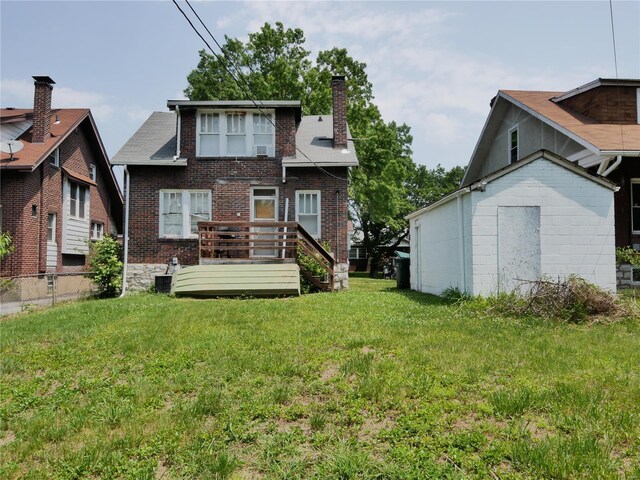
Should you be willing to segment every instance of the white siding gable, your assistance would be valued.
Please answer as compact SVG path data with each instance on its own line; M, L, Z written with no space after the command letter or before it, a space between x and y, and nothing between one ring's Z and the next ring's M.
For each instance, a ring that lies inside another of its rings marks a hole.
M86 190L86 199L84 207L84 219L77 216L72 216L70 206L70 179L65 176L63 188L63 210L62 253L67 254L86 255L89 251L88 242L90 235L90 190L89 186L85 186Z

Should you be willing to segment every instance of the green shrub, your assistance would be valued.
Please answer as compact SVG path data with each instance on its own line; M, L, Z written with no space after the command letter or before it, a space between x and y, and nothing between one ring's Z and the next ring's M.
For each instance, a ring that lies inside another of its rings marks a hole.
M89 266L92 278L97 288L97 293L99 297L114 297L122 290L122 281L123 263L120 259L120 246L114 237L110 236L105 236L102 240L90 243Z
M625 247L620 247L616 248L616 262L618 265L625 264L629 264L635 267L640 267L640 251L635 250L630 246Z
M316 258L306 254L299 246L297 254L297 262L301 269L305 268L312 273L313 276L325 278L327 274L326 268L321 265L318 254L316 254ZM310 293L317 292L318 288L313 284L307 280L301 272L300 275L302 293ZM327 242L322 242L321 245L327 252L331 252L331 245Z
M454 303L463 302L471 299L471 297L468 293L460 291L460 289L456 287L449 287L442 291L440 296L449 303Z
M6 256L13 252L14 248L11 236L9 232L0 232L0 261Z

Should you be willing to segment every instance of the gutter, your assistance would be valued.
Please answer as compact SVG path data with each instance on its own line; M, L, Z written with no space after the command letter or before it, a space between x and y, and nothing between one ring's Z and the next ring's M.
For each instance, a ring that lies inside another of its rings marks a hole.
M122 290L119 298L123 298L126 294L128 258L129 230L129 203L130 181L130 175L125 164L124 168L125 184L125 218L123 239L124 247L123 259Z

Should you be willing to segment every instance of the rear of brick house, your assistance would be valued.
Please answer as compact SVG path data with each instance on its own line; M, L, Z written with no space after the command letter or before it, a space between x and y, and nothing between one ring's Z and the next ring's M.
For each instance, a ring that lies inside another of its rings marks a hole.
M113 163L126 166L129 185L128 201L129 223L127 270L127 288L142 289L152 284L154 276L165 272L174 258L183 266L201 264L197 221L230 222L281 221L298 222L319 242L326 242L336 263L336 288L347 287L348 255L348 169L358 164L346 121L346 87L344 77L336 76L332 81L334 105L332 115L302 116L300 101L168 101L169 112L154 112L142 126L113 158Z
M51 109L51 96L54 82L48 77L35 77L34 109L3 108L0 112L0 121L3 141L18 141L24 148L13 154L3 153L0 159L0 230L10 233L15 250L0 263L0 272L3 277L30 276L48 273L67 273L84 271L87 258L89 239L96 240L107 234L117 234L122 222L122 198L91 113L88 109Z

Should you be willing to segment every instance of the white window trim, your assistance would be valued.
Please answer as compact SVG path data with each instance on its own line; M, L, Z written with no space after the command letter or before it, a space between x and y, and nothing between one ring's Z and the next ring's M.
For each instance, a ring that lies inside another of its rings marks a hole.
M263 114L270 115L275 124L275 110L269 109L264 109L260 112L249 109L201 109L196 111L196 157L213 158L229 157L252 158L257 157L255 139L255 135L268 135L268 133L254 132L253 123L253 114ZM200 154L201 124L201 114L218 114L218 134L212 133L209 135L218 135L219 142L219 154L214 156L203 156ZM231 114L240 113L245 113L245 130L244 134L227 133L227 113ZM227 136L245 136L245 155L227 154ZM267 157L275 157L275 125L271 134L272 139L271 144L267 145Z
M96 181L97 179L97 168L95 164L91 163L90 165L89 163L89 176L91 180Z
M634 208L636 209L640 209L640 206L634 207L633 189L633 185L640 185L640 178L632 178L630 181L630 200L631 206L630 213L631 229L633 234L640 234L640 230L634 230L634 226L633 219ZM637 203L640 204L640 199L636 199Z
M58 168L60 167L60 163L59 148L56 148L49 156L49 164L54 167Z
M211 201L212 195L211 190L201 189L186 190L180 189L165 189L159 191L159 208L158 212L159 216L159 231L158 229L159 238L170 239L197 239L199 235L190 233L191 228L190 219L190 195L193 193L206 193L209 197L208 203L207 201L209 218L212 219L212 210ZM182 235L170 235L164 234L164 217L162 212L164 211L164 193L182 193Z
M302 194L316 194L318 198L317 203L318 207L317 218L317 234L313 237L317 239L321 238L321 224L322 226L321 217L322 212L321 195L321 190L296 190L295 195L296 202L295 207L295 214L296 222L299 223L299 217L300 213L299 208L299 196Z
M47 216L47 243L52 245L56 245L57 244L56 240L57 220L57 213L55 212L49 212ZM53 235L53 239L49 241L49 218L53 218L53 224L51 228Z
M95 221L93 221L90 225L90 239L95 241L102 240L104 237L104 223ZM98 231L97 227L94 233L94 226L98 226L102 227Z
M89 186L82 183L71 180L69 180L69 217L73 219L84 221L88 218L88 208ZM80 216L80 195L76 199L76 207L75 212L71 212L71 191L74 186L78 187L77 188L77 193L80 194L80 187L82 187L84 194L84 203L83 214L84 215Z
M508 164L511 164L519 160L520 157L519 148L520 143L519 138L519 131L518 124L515 125L508 130L507 143L507 154ZM512 161L512 157L511 155L512 149L511 138L514 131L516 132L516 159Z

